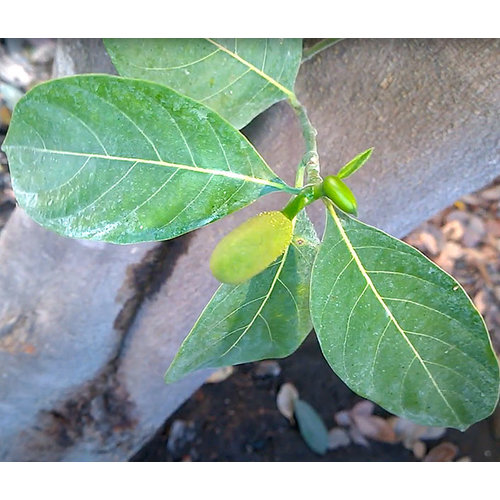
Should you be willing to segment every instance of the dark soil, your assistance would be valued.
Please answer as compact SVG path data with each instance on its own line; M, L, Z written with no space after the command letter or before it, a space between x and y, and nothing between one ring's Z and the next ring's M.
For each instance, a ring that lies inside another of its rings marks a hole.
M278 362L282 372L277 376L258 377L258 362L239 366L233 375L221 383L204 385L167 421L161 431L134 457L132 461L300 461L416 461L414 455L401 444L389 444L371 441L368 447L354 444L328 452L322 456L311 451L303 440L296 426L292 426L286 418L281 415L276 406L276 396L281 384L291 382L297 387L300 397L312 405L320 414L328 428L336 426L334 415L337 411L350 408L361 399L355 394L332 372L322 355L313 333L295 354ZM447 441L459 447L457 458L468 457L473 461L498 461L500 457L500 442L493 438L493 417L471 427L465 433L449 429L439 441L426 441L429 449L440 442ZM178 440L176 446L168 446L169 433L175 421L183 421L185 428L184 437ZM374 413L384 417L389 415L378 407Z

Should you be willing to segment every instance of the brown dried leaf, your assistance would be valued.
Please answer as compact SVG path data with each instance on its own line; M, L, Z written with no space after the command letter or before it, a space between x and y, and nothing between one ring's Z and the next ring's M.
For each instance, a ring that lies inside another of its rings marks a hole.
M273 360L265 360L256 364L255 368L254 373L257 378L276 377L280 375L281 371L281 368L278 362Z
M446 218L446 222L448 222L454 220L458 220L462 222L465 226L468 222L470 216L468 212L463 211L459 210L452 210L451 212L447 214Z
M425 431L424 433L420 435L420 439L425 440L433 440L441 438L445 434L447 429L444 427L425 427Z
M396 443L398 440L396 434L388 421L380 417L372 415L357 415L353 414L352 417L355 425L362 435L370 439L388 443Z
M298 399L299 395L298 391L294 385L290 383L284 383L281 387L277 395L276 401L278 409L282 415L286 417L290 422L294 422L294 401Z
M496 186L483 190L480 194L481 198L482 198L489 201L495 201L500 200L500 185L496 185Z
M487 233L495 238L500 238L500 220L494 219L487 219L485 223Z
M457 446L449 442L444 442L431 449L424 459L423 462L449 462L453 461L459 451Z
M456 241L460 241L463 236L465 231L464 226L462 222L458 220L451 220L443 226L442 231L444 236L449 240Z
M339 427L335 427L330 430L328 434L328 449L333 450L342 447L348 446L351 442L348 432L346 430Z
M429 232L425 232L420 233L420 246L422 250L431 255L434 256L438 255L440 251L440 245L438 245L437 239L434 235Z
M427 448L424 442L418 440L414 442L412 449L413 453L416 458L420 460L424 458L426 454Z
M454 260L456 260L460 258L464 255L464 251L461 245L458 244L450 241L451 242L447 242L443 248L442 254L444 253Z
M359 402L354 405L350 412L352 416L353 415L361 415L368 416L372 415L375 407L375 405L372 401L364 400Z
M465 228L464 234L462 240L463 244L467 247L476 247L483 239L486 233L485 225L482 220L482 219L475 215L471 215L469 223Z
M462 247L456 243L452 241L448 241L444 246L442 251L438 257L434 259L435 263L446 271L452 273L455 265L455 261L460 258L464 255L464 251Z
M476 206L481 204L481 197L477 194L470 194L462 196L462 201L470 205L472 205Z
M486 290L482 289L474 296L473 303L481 314L484 314L488 307Z
M365 447L369 447L370 445L368 441L359 430L356 426L353 426L349 428L349 434L351 438L354 443Z
M219 383L225 380L229 377L234 373L234 367L232 366L226 366L228 367L223 367L211 374L206 381L206 383Z
M398 439L403 442L403 443L406 448L411 450L415 441L419 439L422 434L424 433L426 428L411 421L403 418L397 417L391 417L388 421L395 433Z
M416 247L423 252L432 256L438 255L442 249L444 244L444 238L441 230L437 226L430 223L425 223L405 238L405 241L411 245Z
M3 125L8 126L10 123L11 118L11 114L9 110L6 106L3 106L0 101L0 125Z

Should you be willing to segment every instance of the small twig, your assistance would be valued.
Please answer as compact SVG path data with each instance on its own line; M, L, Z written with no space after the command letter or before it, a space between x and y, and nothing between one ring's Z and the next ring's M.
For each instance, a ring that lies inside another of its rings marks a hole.
M301 63L303 63L309 60L325 49L330 47L334 45L344 38L332 38L330 39L325 39L308 48L303 51L303 55Z

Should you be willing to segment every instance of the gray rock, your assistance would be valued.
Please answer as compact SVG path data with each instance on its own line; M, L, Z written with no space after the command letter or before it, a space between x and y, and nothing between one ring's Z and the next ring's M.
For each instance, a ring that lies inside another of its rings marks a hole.
M0 238L0 343L0 360L3 379L0 388L0 457L4 460L125 460L132 456L191 393L202 383L208 372L199 373L167 387L163 382L164 371L217 286L208 269L208 258L218 239L248 215L284 205L287 197L276 195L264 198L246 209L188 235L164 243L121 247L63 239L36 226L17 209ZM500 42L484 40L345 40L302 66L296 86L298 97L306 106L317 129L323 173L333 173L356 154L373 145L376 149L369 163L352 177L351 185L360 203L360 218L400 237L461 196L485 185L500 173L497 151L498 83L496 57ZM292 183L304 147L296 118L286 103L279 103L251 123L244 131L276 172ZM55 68L56 74L111 71L109 59L98 40L72 40L59 42ZM321 205L316 203L308 210L320 233L325 222Z

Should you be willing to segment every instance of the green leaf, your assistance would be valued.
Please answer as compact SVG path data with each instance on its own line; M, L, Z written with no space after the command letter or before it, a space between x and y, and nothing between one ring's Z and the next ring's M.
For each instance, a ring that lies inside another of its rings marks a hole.
M381 231L356 220L330 206L326 230L312 273L311 312L313 323L324 355L333 369L352 390L377 403L389 411L424 425L454 427L462 430L491 414L497 404L499 389L499 368L484 321L464 291L454 279L413 248Z
M208 108L165 87L154 83L104 75L84 75L54 80L35 87L17 104L4 146L9 160L15 194L19 203L36 222L65 236L123 243L169 239L207 224L247 205L262 195L274 190L294 191L276 176L244 136Z
M218 289L181 346L165 377L167 383L176 381L188 373L202 368L215 367L237 364L269 358L281 358L289 355L296 350L312 329L309 311L309 291L310 273L318 242L314 228L303 211L297 218L292 243L282 256L264 271L245 283L237 285L224 284Z
M304 440L311 449L315 452L322 455L326 453L328 445L328 431L322 419L313 407L306 402L300 399L296 399L294 402L294 412L299 428L301 434Z
M140 78L164 84L206 105L219 113L237 128L241 128L262 112L273 104L293 94L293 87L300 64L302 52L302 39L210 39L105 39L104 43L115 67L122 76Z
M337 175L340 179L345 178L351 175L364 165L364 164L370 157L373 151L373 148L370 148L363 152L362 152L341 168Z

